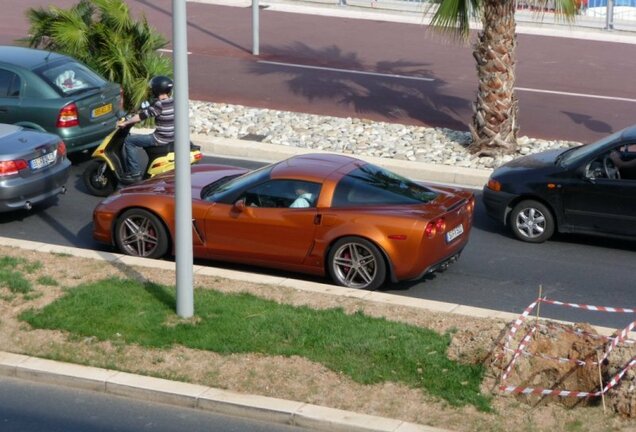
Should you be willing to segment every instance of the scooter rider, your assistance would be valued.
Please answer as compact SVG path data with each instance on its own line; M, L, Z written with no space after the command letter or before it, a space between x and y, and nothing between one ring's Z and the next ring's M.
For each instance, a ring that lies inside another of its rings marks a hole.
M155 76L148 82L153 96L156 100L148 107L140 111L131 118L117 124L119 128L126 127L152 117L155 119L155 130L152 134L142 135L129 135L126 139L124 145L124 156L126 164L126 173L120 180L124 183L133 183L142 179L142 173L137 148L167 145L173 142L175 137L174 110L174 100L172 96L173 82L168 76Z

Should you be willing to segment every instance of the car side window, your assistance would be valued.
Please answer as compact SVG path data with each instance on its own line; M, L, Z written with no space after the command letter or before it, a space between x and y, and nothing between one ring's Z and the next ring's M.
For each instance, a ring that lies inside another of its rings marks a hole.
M20 77L13 72L4 69L0 69L0 97L5 97L16 98L20 96Z
M247 190L244 194L245 202L246 206L265 208L300 208L315 207L318 195L320 189L320 185L310 182L291 180L271 180Z

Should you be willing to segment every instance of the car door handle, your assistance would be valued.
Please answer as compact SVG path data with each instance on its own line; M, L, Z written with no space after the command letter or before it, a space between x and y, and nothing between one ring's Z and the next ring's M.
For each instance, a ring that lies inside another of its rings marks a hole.
M316 225L320 225L322 220L322 215L318 214L316 215L315 215L313 223Z

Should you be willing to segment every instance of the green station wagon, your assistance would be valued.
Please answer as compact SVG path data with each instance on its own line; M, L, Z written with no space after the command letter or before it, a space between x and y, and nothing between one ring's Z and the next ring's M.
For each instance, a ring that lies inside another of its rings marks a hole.
M72 153L96 147L102 139L115 129L117 119L123 114L123 94L120 86L105 79L85 65L70 57L49 51L10 46L0 46L0 123L16 124L28 128L57 134L65 141L68 153Z

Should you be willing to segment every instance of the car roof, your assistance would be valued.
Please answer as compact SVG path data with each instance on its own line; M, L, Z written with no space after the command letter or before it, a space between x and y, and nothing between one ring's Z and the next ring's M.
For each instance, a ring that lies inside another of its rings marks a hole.
M620 137L624 140L632 140L636 139L636 125L632 125L624 129Z
M0 139L12 134L16 132L21 129L22 129L22 127L10 124L0 123Z
M0 62L5 62L31 70L47 62L68 58L68 57L54 52L36 49L12 46L0 46Z
M271 178L296 178L303 179L307 181L321 182L332 173L341 168L354 162L365 163L358 159L344 155L327 153L311 153L307 154L294 156L277 164L272 170L270 174Z

